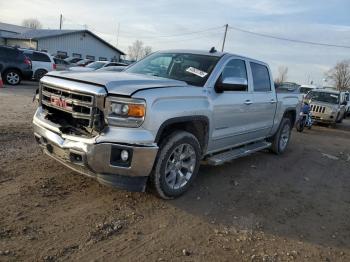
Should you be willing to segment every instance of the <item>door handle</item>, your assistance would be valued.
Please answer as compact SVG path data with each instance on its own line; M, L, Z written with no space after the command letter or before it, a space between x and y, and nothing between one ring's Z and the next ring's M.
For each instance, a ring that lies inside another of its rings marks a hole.
M253 102L250 100L246 100L244 103L244 104L249 105L251 105Z
M270 101L271 105L272 104L276 103L276 100L272 99Z

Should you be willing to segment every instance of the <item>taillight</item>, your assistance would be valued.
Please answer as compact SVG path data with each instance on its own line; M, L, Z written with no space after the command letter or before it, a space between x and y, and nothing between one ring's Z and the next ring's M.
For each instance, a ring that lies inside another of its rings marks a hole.
M32 64L30 59L26 57L24 60L24 63L30 66L31 68Z
M56 64L53 64L53 70L56 70L57 66Z

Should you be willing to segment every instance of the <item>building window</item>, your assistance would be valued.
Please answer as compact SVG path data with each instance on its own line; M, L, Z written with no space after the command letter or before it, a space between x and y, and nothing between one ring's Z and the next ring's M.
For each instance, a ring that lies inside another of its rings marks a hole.
M82 55L77 53L72 53L72 57L78 58L82 58Z
M105 57L99 57L99 61L107 61L107 58Z
M86 54L86 59L93 60L95 60L95 56L87 55Z
M67 54L67 52L61 51L57 51L57 53L56 57L61 58L63 59L68 57Z

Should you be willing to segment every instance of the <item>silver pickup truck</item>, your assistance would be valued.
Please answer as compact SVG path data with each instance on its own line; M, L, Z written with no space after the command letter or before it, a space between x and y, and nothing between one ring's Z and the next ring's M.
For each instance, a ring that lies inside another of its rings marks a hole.
M135 64L127 68L125 72L91 72L85 73L63 72L51 72L41 79L39 91L39 106L33 118L35 138L45 153L73 170L96 179L104 184L133 191L144 191L147 184L159 196L165 199L178 197L187 190L197 175L201 163L217 165L262 149L267 149L279 155L286 150L298 110L299 98L297 94L276 94L270 70L267 64L256 60L227 53L183 50L172 50L154 53Z

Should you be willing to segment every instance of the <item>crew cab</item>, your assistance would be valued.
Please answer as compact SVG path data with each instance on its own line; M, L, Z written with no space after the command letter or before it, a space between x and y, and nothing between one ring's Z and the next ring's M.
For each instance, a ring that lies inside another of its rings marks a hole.
M291 132L300 106L300 94L288 93L276 93L269 66L265 63L249 58L231 54L212 51L173 50L157 52L130 66L123 72L89 72L85 73L63 72L50 72L41 79L39 93L39 106L33 118L35 138L46 154L79 173L92 177L104 184L133 191L144 191L147 187L152 188L159 197L166 199L178 197L187 190L197 175L200 164L218 165L263 149L267 149L279 155L286 151L291 136Z

